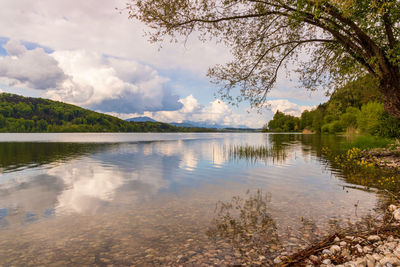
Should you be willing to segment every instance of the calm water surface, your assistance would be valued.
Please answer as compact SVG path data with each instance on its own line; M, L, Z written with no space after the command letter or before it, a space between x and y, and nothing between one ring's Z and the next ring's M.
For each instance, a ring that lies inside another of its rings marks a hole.
M338 170L332 170L328 162L321 157L322 146L334 149L345 139L339 137L289 134L233 133L146 134L0 134L0 265L11 266L43 265L63 266L87 265L110 266L142 266L198 263L217 264L240 262L239 256L228 240L214 240L206 235L206 230L213 226L216 203L220 201L229 201L233 196L248 197L246 193L261 190L269 195L269 214L276 225L281 247L295 248L301 243L296 241L305 219L313 221L320 229L312 229L317 234L323 234L331 220L355 220L373 211L381 201L379 195L356 185L348 183ZM233 145L249 145L274 147L283 152L280 156L254 160L249 158L231 157L227 151Z

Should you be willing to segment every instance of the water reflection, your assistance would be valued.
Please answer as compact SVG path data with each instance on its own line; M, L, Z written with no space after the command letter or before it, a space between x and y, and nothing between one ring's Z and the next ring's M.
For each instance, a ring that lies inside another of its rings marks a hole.
M244 248L229 245L234 243L249 246L273 240L277 243L268 248L271 255L281 247L296 247L300 243L292 238L305 231L320 235L324 234L324 228L332 217L345 220L357 219L354 213L354 204L360 202L357 211L360 216L370 212L380 200L374 192L349 188L355 184L330 165L321 153L321 147L336 149L338 142L346 142L343 138L311 135L259 134L221 134L201 135L197 138L138 142L136 136L131 140L125 135L125 143L101 143L102 134L94 136L98 143L0 143L0 163L3 170L0 179L0 265L48 265L57 261L61 265L94 264L103 265L112 264L120 266L141 265L174 265L186 262L216 264L244 263L245 259L240 259ZM266 157L250 163L245 157L230 158L226 148L232 146L261 146L271 151ZM234 195L239 197L235 203L245 209L237 214L220 203L228 203ZM205 232L214 223L215 242L211 242ZM248 188L252 193L260 189L270 195L245 195ZM215 203L219 203L219 215L213 222ZM225 225L222 218L232 218L235 225ZM311 218L318 229L300 219ZM223 236L219 229L234 229ZM226 241L231 237L235 242ZM254 260L258 257L248 256Z
M102 149L104 145L100 144L88 144L66 143L16 143L10 142L8 143L0 143L0 172L10 172L22 168L29 168L36 167L58 161L66 161L71 158L93 153Z

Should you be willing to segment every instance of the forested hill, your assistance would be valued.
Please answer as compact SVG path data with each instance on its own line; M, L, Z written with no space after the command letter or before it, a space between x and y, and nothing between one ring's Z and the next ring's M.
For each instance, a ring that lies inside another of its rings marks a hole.
M196 131L213 131L210 129L188 129L181 127L176 127L166 123L154 122L128 122L112 116L92 111L73 105L51 100L38 98L25 97L18 95L6 93L0 93L0 132L173 132Z
M284 113L277 111L273 118L264 128L265 131L282 132L295 132L307 130L319 133L357 132L386 137L400 137L400 120L389 115L384 109L382 101L382 97L378 90L378 88L373 79L367 75L336 89L326 103L320 105L313 110L303 112L300 117L296 117L284 114Z

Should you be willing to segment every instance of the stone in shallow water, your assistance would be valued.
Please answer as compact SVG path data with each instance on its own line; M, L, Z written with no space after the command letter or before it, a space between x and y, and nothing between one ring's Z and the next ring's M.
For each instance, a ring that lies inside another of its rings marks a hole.
M358 258L356 261L356 266L359 267L363 267L367 266L367 262L366 258Z
M327 265L331 264L331 260L330 259L326 259L322 261L322 263Z
M372 235L368 236L368 241L372 242L376 242L381 240L381 238L377 235Z
M330 251L334 254L335 254L341 251L341 248L340 247L336 245L332 245L330 248Z
M398 209L393 212L393 217L397 220L399 221L400 219L400 209Z
M374 250L370 247L368 246L364 246L366 247L363 247L363 252L366 253L370 253Z
M322 254L332 255L332 252L330 250L326 249L325 248L322 252Z
M366 255L367 263L367 267L374 267L375 265L375 260L376 262L375 258L371 255Z
M275 264L279 264L283 262L282 261L279 256L275 258L274 261Z

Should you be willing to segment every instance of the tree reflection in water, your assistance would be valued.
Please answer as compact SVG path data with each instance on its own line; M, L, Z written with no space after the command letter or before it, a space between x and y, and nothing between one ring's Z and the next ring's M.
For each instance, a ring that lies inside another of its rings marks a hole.
M259 190L254 194L247 192L247 200L235 195L230 202L223 202L221 201L216 204L215 217L212 222L212 227L207 231L207 235L214 240L223 240L229 243L243 255L252 258L257 258L263 255L269 255L271 251L276 251L279 240L277 232L277 226L269 212L268 204L270 203L270 195Z

